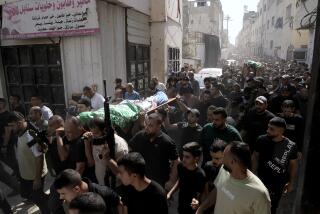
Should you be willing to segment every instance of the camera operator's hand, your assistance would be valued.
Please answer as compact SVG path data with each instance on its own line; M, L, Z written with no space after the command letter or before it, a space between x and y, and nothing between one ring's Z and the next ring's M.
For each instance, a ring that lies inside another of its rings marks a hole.
M90 141L90 143L93 139L93 133L91 132L86 132L83 134L83 138L86 140Z
M45 143L38 145L38 151L44 154L45 153L48 151L48 145Z
M56 137L59 138L57 137L62 138L64 136L65 132L64 133L64 129L65 128L61 127L57 129L56 130Z

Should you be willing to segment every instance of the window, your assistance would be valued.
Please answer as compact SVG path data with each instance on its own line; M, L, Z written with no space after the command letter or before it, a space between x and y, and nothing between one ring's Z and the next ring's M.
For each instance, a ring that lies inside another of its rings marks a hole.
M61 66L60 51L59 45L32 45L30 46L15 46L2 48L3 63L8 94L16 94L20 95L22 103L27 111L28 113L30 106L30 99L33 94L38 94L44 99L44 103L50 107L54 112L56 114L65 115L65 102L63 78L63 74Z
M130 82L134 84L135 88L140 94L144 96L149 87L150 81L150 47L146 45L143 45L130 43L128 44L127 65L127 76L128 82Z
M292 14L291 10L292 12L292 4L291 4L287 6L286 9L286 20L292 19L291 18Z
M278 5L284 0L277 0L277 5Z
M269 29L270 21L269 19L267 22L267 29Z
M280 27L280 29L283 28L283 17L279 17L276 22L275 24L275 28L279 29Z
M264 4L264 13L266 10L266 4Z
M168 73L177 72L179 72L180 68L180 49L178 48L173 48L169 47L168 50Z
M273 27L275 23L275 17L273 15L272 19L272 23L271 23Z
M203 34L198 32L196 32L196 43L204 43L203 38Z
M272 51L273 47L273 40L271 40L270 43L270 48Z
M202 0L200 1L194 2L194 7L200 7L209 6L207 1ZM211 4L211 3L209 0L210 4Z

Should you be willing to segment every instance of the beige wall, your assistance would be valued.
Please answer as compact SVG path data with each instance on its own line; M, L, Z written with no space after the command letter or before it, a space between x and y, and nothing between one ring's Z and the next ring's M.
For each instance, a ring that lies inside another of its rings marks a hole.
M181 0L180 0L180 6L176 0L151 0L151 50L150 48L151 56L151 76L157 76L161 81L165 81L167 73L167 53L169 47L176 48L180 48L180 60L181 62L182 50L182 4ZM180 14L178 14L178 4L180 7Z
M138 11L148 15L150 15L150 0L114 0L112 1L118 2L124 5L124 6L133 8ZM163 0L157 0L160 2Z

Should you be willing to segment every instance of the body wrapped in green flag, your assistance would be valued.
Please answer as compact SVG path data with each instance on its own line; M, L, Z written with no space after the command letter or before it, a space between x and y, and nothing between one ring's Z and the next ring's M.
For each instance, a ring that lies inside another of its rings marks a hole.
M116 125L121 128L123 129L125 128L133 122L134 122L138 119L139 115L141 109L136 105L132 103L128 102L127 102L115 105L110 105L110 115L112 124ZM98 109L100 110L89 112L84 112L80 113L78 117L83 124L88 124L89 121L95 117L105 118L104 117L104 108Z

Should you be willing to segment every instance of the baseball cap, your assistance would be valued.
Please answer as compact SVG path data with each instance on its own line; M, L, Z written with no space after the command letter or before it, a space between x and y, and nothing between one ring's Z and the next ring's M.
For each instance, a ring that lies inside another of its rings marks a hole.
M188 114L191 113L197 116L198 118L200 115L200 113L198 109L189 109L187 112Z
M255 101L262 103L267 103L267 98L263 96L258 96L260 97L257 97Z

